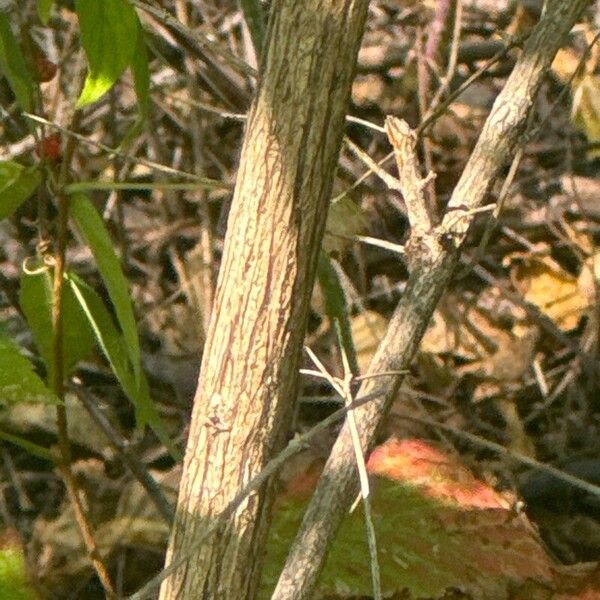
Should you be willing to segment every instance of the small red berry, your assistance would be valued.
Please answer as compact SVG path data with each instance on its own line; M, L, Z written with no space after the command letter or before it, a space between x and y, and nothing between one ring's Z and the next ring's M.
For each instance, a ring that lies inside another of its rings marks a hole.
M58 68L56 64L44 56L37 56L35 59L35 73L37 81L41 83L51 81L56 75Z
M57 161L61 156L61 137L60 133L53 133L43 138L37 148L37 154L41 159L49 161Z

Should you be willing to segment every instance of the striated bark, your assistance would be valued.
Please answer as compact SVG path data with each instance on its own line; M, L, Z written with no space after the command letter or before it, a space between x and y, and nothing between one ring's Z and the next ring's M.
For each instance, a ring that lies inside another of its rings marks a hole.
M231 519L225 521L197 552L191 552L196 538L211 525L240 488L249 482L283 445L296 396L298 364L314 277L343 130L356 57L363 31L368 0L275 0L272 7L257 95L249 114L212 316L197 389L174 526L167 556L167 565L191 553L191 559L162 583L161 600L186 599L241 600L255 597L262 548L266 532L271 496L269 485L250 495Z

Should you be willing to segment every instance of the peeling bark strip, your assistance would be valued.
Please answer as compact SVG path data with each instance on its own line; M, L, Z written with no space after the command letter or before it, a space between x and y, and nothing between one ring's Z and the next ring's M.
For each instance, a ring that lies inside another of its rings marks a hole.
M431 253L419 260L420 267L411 271L405 292L396 309L385 337L371 363L369 373L407 369L417 349L440 295L451 278L465 234L472 218L468 212L481 206L488 190L518 145L536 94L553 58L565 37L591 0L548 0L545 14L531 34L502 92L498 97L481 133L477 144L454 191L442 224L432 232L443 243L422 245ZM310 598L330 544L342 518L358 491L358 479L349 429L346 423L339 435L308 508L271 600L298 600ZM372 446L377 428L401 382L402 377L379 377L365 380L358 395L381 393L382 398L355 410L364 450Z
M310 296L340 147L355 62L365 23L368 0L277 0L273 3L257 96L249 114L210 327L204 352L179 494L177 513L167 556L167 564L188 553L198 535L210 525L240 489L254 477L283 445L296 395L298 366ZM248 497L232 519L227 521L183 567L164 581L160 599L252 599L255 595L271 492L265 489Z

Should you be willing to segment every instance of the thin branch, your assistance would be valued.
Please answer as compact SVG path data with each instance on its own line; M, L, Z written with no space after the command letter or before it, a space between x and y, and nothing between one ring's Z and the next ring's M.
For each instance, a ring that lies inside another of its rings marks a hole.
M447 99L439 104L436 109L426 115L417 129L417 136L421 137L428 127L429 127L441 116L452 103L459 96L472 85L492 66L501 60L512 49L522 43L522 38L518 38L503 47L491 58L471 75L459 88L449 95ZM332 203L340 200L361 184L373 173L373 169L368 169L350 186L332 199ZM394 150L375 163L379 167L381 167L394 157Z
M411 228L411 236L422 236L431 232L433 225L433 217L425 193L425 187L431 177L421 178L419 162L416 153L416 136L405 121L389 116L384 123L389 140L393 147L398 170L400 185L406 207Z
M507 55L512 49L521 45L523 41L523 37L518 37L508 43L483 65L478 69L441 103L429 111L423 118L417 129L417 133L419 137L441 116L452 103L457 98L495 64Z
M547 474L591 495L600 498L600 486L594 484L577 477L563 470L541 462L482 437L430 419L402 414L399 418L412 421L438 429L468 441L473 445L481 447L492 451L533 469Z
M354 410L348 409L347 422L351 429L354 451L359 475L365 522L370 559L370 565L374 600L382 600L381 577L378 557L376 533L372 517L370 487L365 458L360 441L360 437L356 421ZM346 407L352 406L352 374L344 348L340 347L344 367L343 394Z
M147 182L115 181L100 180L94 181L82 181L69 184L64 188L66 193L71 194L78 192L83 192L97 190L106 190L110 191L119 190L156 190L179 191L197 191L203 188L212 189L232 189L232 187L222 182L215 181L215 186L207 180L205 183L193 182L186 183L182 182L167 182L169 181Z
M372 517L370 494L370 486L364 454L361 447L360 438L352 404L352 388L353 377L349 362L344 348L339 339L340 348L344 370L344 378L341 380L331 375L309 347L304 348L323 377L327 380L331 386L343 399L348 412L346 419L351 433L355 458L360 480L360 497L362 497L370 558L373 593L375 600L381 600L382 596L381 587L381 582L375 530Z
M349 122L361 125L367 128L384 134L386 133L385 128L365 119L350 115L346 115L346 121ZM349 140L345 139L346 143Z
M428 31L427 41L425 45L424 53L424 58L427 63L433 64L437 64L437 61L444 32L447 26L452 2L452 0L438 0L435 6L435 10L433 18L427 27ZM426 91L428 94L429 88L427 84Z
M448 90L455 74L458 61L458 55L460 43L460 37L462 25L463 11L462 0L456 0L456 4L452 40L449 59L446 73L442 79L439 88L437 89L429 107L428 112L433 111L439 103L444 95Z
M170 167L139 157L134 156L127 153L123 153L116 149L96 141L92 140L88 137L77 133L68 128L63 127L53 122L36 115L28 113L23 113L23 116L34 121L51 127L74 139L85 144L93 146L110 154L146 166L154 170L182 177L200 183L198 184L207 183L211 187L215 187L219 186L229 190L232 187L227 184L192 174Z
M104 433L112 446L117 452L122 461L143 487L165 521L170 525L173 521L175 512L173 506L169 503L160 487L156 481L136 456L129 451L129 443L118 433L98 407L96 401L91 398L83 387L78 387L77 392L78 397L95 423Z
M405 246L377 238L369 236L357 236L350 238L356 241L388 250L397 254L403 255L406 253Z
M354 155L358 158L369 168L370 172L376 175L386 184L389 189L402 192L402 187L400 181L386 171L376 163L373 159L348 137L344 137L344 142Z
M465 270L461 274L465 274L471 270L472 265L479 262L483 257L492 234L498 221L499 216L503 208L509 192L515 178L524 154L524 148L520 147L517 151L509 169L509 171L500 191L492 216L488 221L485 228L479 244L475 251L474 256L469 259L469 264Z
M417 27L415 46L417 62L417 96L420 119L426 113L429 99L431 72L435 70L437 76L437 65L434 61L429 59L424 55L423 42L424 33L422 27ZM423 190L423 196L428 212L432 218L437 214L437 198L435 186L426 185ZM424 136L420 139L423 164L427 171L432 171L433 161L433 154L431 141L428 137ZM450 0L442 0L437 2L436 8L439 8L445 4L449 8Z
M191 30L165 9L159 8L140 0L130 0L131 4L145 12L151 15L160 22L179 34L189 43L191 47L203 60L208 60L205 54L206 48L221 58L226 62L238 69L242 73L251 77L256 77L256 71L244 61L222 47L222 45L209 39L202 34Z

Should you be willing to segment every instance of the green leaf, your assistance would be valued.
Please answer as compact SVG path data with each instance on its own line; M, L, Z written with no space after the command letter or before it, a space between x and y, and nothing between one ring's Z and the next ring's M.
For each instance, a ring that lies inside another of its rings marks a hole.
M0 161L0 220L9 217L26 199L30 197L41 182L41 175L39 171L36 167L25 167L18 163L13 161Z
M41 21L46 26L49 20L51 11L54 4L54 0L38 0L37 5L37 9L38 15Z
M174 457L178 458L179 454L170 441L154 405L149 395L147 382L141 367L141 356L138 335L128 285L119 260L114 251L110 236L101 217L87 196L83 194L73 194L70 210L79 230L92 252L114 308L123 338L123 342L116 342L120 337L110 329L112 320L101 300L94 297L95 292L71 275L69 279L73 290L82 306L107 357L126 394L134 404L139 424L149 424Z
M138 335L128 284L122 269L120 261L115 253L109 233L100 215L86 195L82 194L73 194L70 208L71 214L93 255L115 310L118 323L124 336L127 352L137 381L141 374L141 359Z
M360 234L366 227L366 221L359 206L353 201L351 197L343 195L332 199L327 216L325 235L323 239L323 247L326 252L330 254L335 252L341 255L346 251L351 244L351 239L355 236Z
M422 598L442 598L448 590L459 588L472 598L509 598L511 590L533 580L545 586L553 579L553 562L524 514L516 518L508 498L473 476L457 457L441 450L426 440L391 438L371 453L367 466L371 479L372 520L376 531L383 597ZM365 532L364 515L361 502L360 507L344 517L319 580L317 597L371 597L370 559ZM317 461L289 481L286 493L280 497L269 533L261 589L257 595L258 600L270 598L303 515L306 503L320 474L319 465Z
M49 379L51 381L54 367L53 350L53 332L51 312L52 302L52 285L50 274L45 270L33 274L23 273L21 278L20 295L20 304L33 334L36 345L46 366ZM63 345L64 377L68 375L76 366L79 361L89 356L95 344L94 336L87 319L74 295L68 286L63 286Z
M23 549L17 535L10 532L10 530L4 530L0 535L0 598L14 600L38 600L39 596L35 592L28 580L25 559Z
M32 455L47 461L54 462L53 456L50 450L44 447L30 441L20 436L5 432L0 429L0 439L20 447L28 452Z
M82 92L77 102L78 109L97 100L112 87L130 63L135 53L139 23L134 8L125 0L76 0L75 7L79 18L82 44L86 53L89 68Z
M325 300L325 311L335 330L339 345L346 353L351 371L355 375L359 374L359 369L357 355L353 340L348 308L344 291L337 272L330 256L322 249L319 256L318 271L318 278Z
M0 11L0 71L7 79L14 94L23 111L29 112L32 110L35 85L28 69L20 46L12 31L6 14Z
M221 181L203 177L196 177L193 182L176 182L162 181L162 182L150 181L146 182L142 181L116 181L98 179L89 181L82 180L66 185L64 189L67 194L73 194L77 192L85 192L95 190L156 190L161 189L175 191L196 191L200 189L231 189L231 186ZM125 141L120 146L121 148L125 145Z
M140 113L143 118L147 116L149 108L150 92L150 81L149 62L143 27L138 19L138 27L136 48L130 64L134 79L134 86L139 106Z
M134 87L138 101L139 109L139 113L132 126L126 132L119 146L121 152L125 151L138 137L142 131L149 112L150 102L150 75L148 61L148 56L144 32L140 22L138 22L138 33L136 49L130 65L134 80Z
M49 275L46 271L34 274L23 273L21 276L19 297L20 305L33 335L36 346L46 366L48 380L52 381L53 364L53 331L51 314L52 294L52 288Z
M89 324L102 351L108 360L112 370L122 387L126 395L135 403L137 386L123 337L117 328L109 311L98 293L73 273L68 273L67 280L70 288Z
M0 331L0 407L20 403L45 403L55 404L59 401L36 374L30 361L21 354L18 347L4 332Z
M155 432L160 440L169 450L178 461L181 455L171 442L157 410L149 394L148 384L143 372L136 378L131 365L125 342L115 325L113 319L103 301L96 291L71 272L68 276L68 281L71 289L87 318L99 344L123 390L136 409L136 419L139 425L149 425Z

